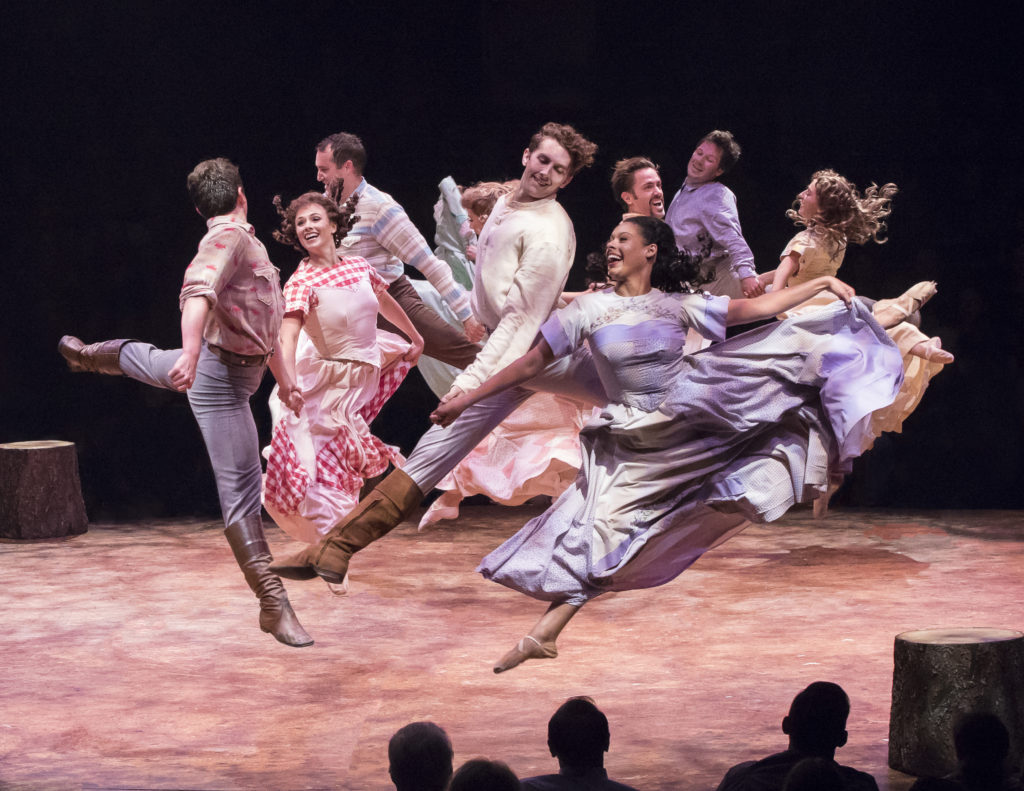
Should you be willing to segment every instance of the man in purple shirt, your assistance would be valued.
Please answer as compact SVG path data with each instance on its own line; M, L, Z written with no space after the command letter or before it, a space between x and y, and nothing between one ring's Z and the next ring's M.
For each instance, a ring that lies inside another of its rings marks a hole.
M697 253L710 241L712 250L705 261L715 269L714 280L702 288L715 295L752 298L764 293L754 268L753 255L742 234L735 195L717 180L737 162L742 151L729 131L713 130L700 140L688 163L686 179L669 206L664 220L672 227L678 248Z

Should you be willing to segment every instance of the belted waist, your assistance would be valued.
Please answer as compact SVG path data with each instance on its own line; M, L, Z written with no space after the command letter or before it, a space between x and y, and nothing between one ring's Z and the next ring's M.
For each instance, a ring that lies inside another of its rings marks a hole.
M212 344L207 344L209 349L225 364L246 367L260 367L265 365L270 356L269 354L259 355L241 355Z

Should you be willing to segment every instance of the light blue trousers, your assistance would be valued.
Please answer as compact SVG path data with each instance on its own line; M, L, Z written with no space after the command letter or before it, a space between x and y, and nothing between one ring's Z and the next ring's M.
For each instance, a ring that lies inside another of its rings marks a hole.
M423 494L429 493L445 475L457 466L491 431L535 392L549 392L579 400L584 406L604 406L608 400L588 349L583 347L570 356L555 360L534 378L521 385L486 399L468 408L448 427L432 426L422 437L402 468L412 479Z
M201 431L214 472L224 523L228 526L247 516L260 513L262 475L257 428L248 401L260 384L266 367L245 367L226 364L210 351L204 342L198 361L195 382L187 392L189 403ZM146 343L130 342L121 347L119 365L126 376L156 387L173 390L168 374L181 354L181 349L163 350Z

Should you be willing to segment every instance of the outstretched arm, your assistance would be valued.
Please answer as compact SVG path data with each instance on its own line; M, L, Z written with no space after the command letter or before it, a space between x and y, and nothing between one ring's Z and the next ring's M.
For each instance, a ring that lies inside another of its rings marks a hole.
M818 278L793 287L771 292L752 299L733 299L728 303L726 324L732 326L770 318L789 309L826 290L830 291L849 305L855 293L853 288L834 277L827 276Z
M534 377L554 360L554 355L547 341L542 338L526 354L484 381L478 388L441 403L429 417L432 422L442 426L448 426L468 407L486 398L516 386Z

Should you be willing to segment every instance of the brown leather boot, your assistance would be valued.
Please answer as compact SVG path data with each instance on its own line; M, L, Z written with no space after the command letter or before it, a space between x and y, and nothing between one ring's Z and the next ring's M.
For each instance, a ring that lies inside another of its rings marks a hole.
M123 339L112 340L86 345L75 336L65 335L59 340L58 351L65 358L72 372L80 372L85 371L113 375L123 375L119 362L120 349L131 340Z
M312 645L314 641L302 627L292 609L281 580L268 568L272 559L263 529L261 515L257 513L243 518L227 527L224 532L229 544L249 586L260 600L260 626L263 631L270 633L279 641L287 645L298 647Z
M318 575L329 583L342 584L347 573L351 555L382 537L407 518L423 498L423 494L413 480L401 470L396 469L379 484L367 497L362 500L343 522L336 526L317 545L312 545L296 555L271 564L271 570L284 578L300 580L311 579Z

